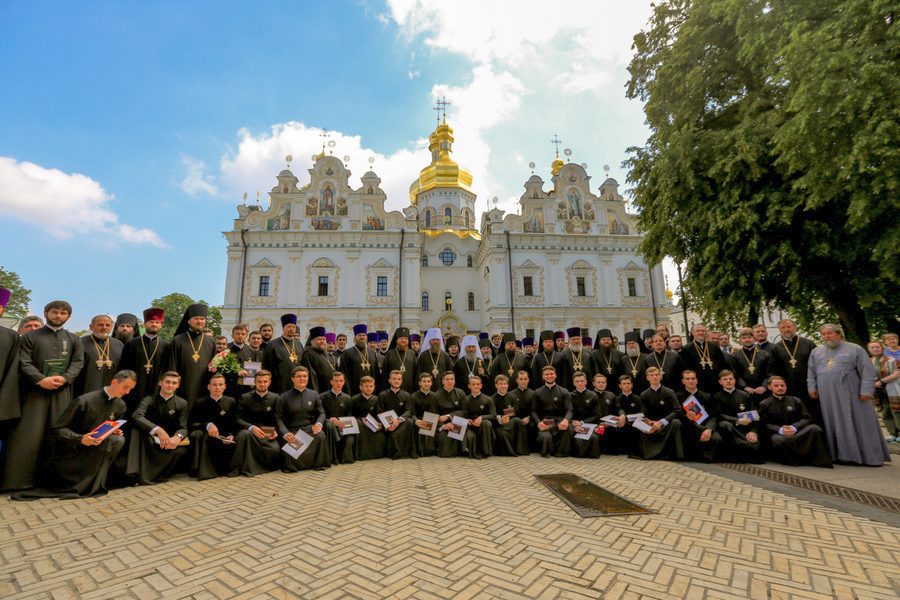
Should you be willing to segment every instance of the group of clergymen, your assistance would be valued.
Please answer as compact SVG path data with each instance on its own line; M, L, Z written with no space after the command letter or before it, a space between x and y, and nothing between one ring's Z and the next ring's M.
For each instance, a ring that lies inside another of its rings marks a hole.
M172 340L159 337L166 315L157 307L143 311L144 333L133 314L92 318L89 335L80 338L63 328L73 309L63 300L45 306L46 323L20 335L0 327L0 422L2 426L2 489L17 499L53 496L77 497L103 493L110 487L161 482L183 469L198 479L314 469L366 459L540 454L594 458L607 453L668 460L776 461L830 467L833 461L875 465L891 459L870 400L876 374L864 350L843 340L839 326L823 326L821 347L798 335L791 320L780 323L781 339L774 344L742 328L739 347L724 349L708 340L705 326L694 325L690 342L674 349L667 328L625 333L623 353L609 329L598 330L596 347L586 346L580 327L563 332L542 331L537 342L510 334L448 337L435 327L421 337L400 326L389 339L363 324L353 326L352 341L314 326L303 344L298 334L296 314L282 315L279 338L268 323L255 332L243 324L233 327L231 342L206 330L207 306L198 303L187 308Z

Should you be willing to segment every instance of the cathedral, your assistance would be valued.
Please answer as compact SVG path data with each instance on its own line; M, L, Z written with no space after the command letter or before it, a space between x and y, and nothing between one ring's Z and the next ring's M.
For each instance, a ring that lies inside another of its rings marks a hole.
M542 329L560 330L579 326L591 337L603 326L622 338L625 331L652 328L656 322L668 321L662 266L647 267L637 250L641 238L613 179L608 177L594 193L585 167L557 158L552 162L549 186L535 173L525 181L518 214L507 214L495 207L482 215L477 228L472 174L452 159L454 132L444 119L429 136L430 162L409 185L409 205L401 212L384 210L386 197L377 174L369 170L357 182L340 159L324 152L316 156L307 181L301 182L289 168L281 171L269 195L269 208L241 205L231 231L226 231L228 265L223 311L223 332L238 322L249 323L252 330L265 322L278 323L280 314L296 312L301 334L316 324L336 333L349 332L356 322L391 332L400 325L415 331L436 327L455 334L512 331L519 337L536 337Z

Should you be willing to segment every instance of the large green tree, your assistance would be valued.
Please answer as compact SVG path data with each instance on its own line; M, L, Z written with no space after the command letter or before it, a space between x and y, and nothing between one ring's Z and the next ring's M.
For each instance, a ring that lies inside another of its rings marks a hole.
M194 303L209 304L203 300L195 300L186 294L174 292L151 301L151 306L163 309L165 313L165 319L163 328L160 333L165 339L171 339L187 307ZM221 333L221 314L218 306L210 306L207 321L207 326L214 331L217 335Z
M895 74L900 46L893 13L897 3L881 0L669 0L657 4L646 30L635 36L627 96L643 100L651 134L645 146L631 149L628 164L645 239L641 249L652 264L668 255L686 266L685 293L700 313L719 322L752 319L764 305L778 304L809 324L830 314L838 318L852 340L867 340L870 326L896 328L900 239L897 214L900 177L900 79Z
M6 270L4 267L0 266L0 286L9 289L12 293L6 308L6 315L14 317L23 317L27 315L28 308L30 301L31 290L23 286L20 276L15 272Z

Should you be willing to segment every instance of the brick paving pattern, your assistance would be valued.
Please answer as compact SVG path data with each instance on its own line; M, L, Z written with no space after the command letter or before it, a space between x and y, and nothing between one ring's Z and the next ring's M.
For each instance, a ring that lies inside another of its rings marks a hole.
M327 471L198 482L182 479L154 487L118 490L105 497L78 501L0 502L0 598L329 598L607 598L753 598L897 598L900 591L900 529L676 464L605 457L597 460L528 458L386 460L345 465ZM534 473L573 472L658 512L650 515L582 519L533 478Z

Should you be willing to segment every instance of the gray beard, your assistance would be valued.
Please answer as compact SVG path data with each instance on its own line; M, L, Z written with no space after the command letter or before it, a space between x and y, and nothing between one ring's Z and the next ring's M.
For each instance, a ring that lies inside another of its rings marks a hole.
M466 358L473 361L477 358L477 356L475 352L469 353L467 351L466 356Z
M633 358L638 356L640 353L638 349L632 349L634 348L630 349L626 349L626 353L629 357Z
M111 336L107 333L92 333L93 336L97 339L101 340L105 340L109 338Z
M835 340L832 340L828 341L824 341L823 344L824 345L829 348L833 349L839 346L840 342L841 341Z
M573 345L569 347L575 352L579 352L582 351L583 347L580 345Z

